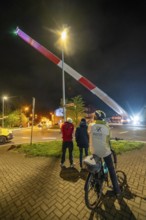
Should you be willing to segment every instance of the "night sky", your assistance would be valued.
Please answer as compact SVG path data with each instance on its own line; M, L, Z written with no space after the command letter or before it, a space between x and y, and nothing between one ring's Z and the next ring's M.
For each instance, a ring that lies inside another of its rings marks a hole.
M62 70L17 36L16 37L13 33L17 26L37 41L42 45L61 58L61 50L58 45L58 36L56 30L61 30L64 26L69 28L69 34L67 46L65 53L65 62L88 79L106 93L130 114L141 110L146 104L146 12L146 5L145 1L126 1L98 0L94 1L64 0L27 0L23 1L17 0L10 1L4 0L0 7L0 15L1 19L0 46L1 53L0 66L0 96L4 95L21 97L27 105L32 102L32 97L36 97L36 111L49 112L59 107L62 94ZM66 73L66 98L71 98L80 94L83 98L86 104L105 111L109 114L112 112L111 108L104 104L99 98L94 95Z

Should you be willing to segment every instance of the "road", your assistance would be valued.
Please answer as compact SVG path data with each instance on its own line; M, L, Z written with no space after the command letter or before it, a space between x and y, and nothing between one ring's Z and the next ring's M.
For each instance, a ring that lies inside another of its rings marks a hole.
M126 140L142 141L146 141L146 126L140 126L126 125L122 125L112 124L111 126L110 124L111 130L111 136L113 137L117 137L122 138ZM32 140L33 142L37 142L53 140L61 140L61 134L59 129L49 129L45 131L42 130L42 129L35 127L33 129L33 133ZM14 138L12 142L16 144L23 143L29 143L31 138L31 128L18 128L20 129L16 129L12 132L14 133Z
M127 125L116 125L112 124L111 126L110 124L111 130L111 136L113 137L117 137L122 138L126 140L142 141L146 141L146 126L142 126L138 125L140 126L129 125L125 124Z
M37 127L34 127L33 129L32 138L32 142L39 142L53 140L61 140L61 134L59 129L53 129L43 130ZM12 142L15 144L24 143L30 143L31 137L31 128L19 128L14 130L13 129L14 138Z

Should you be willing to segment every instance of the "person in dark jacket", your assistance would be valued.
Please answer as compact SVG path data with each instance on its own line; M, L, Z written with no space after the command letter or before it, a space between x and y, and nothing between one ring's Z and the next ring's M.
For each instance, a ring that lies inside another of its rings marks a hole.
M88 156L89 139L88 131L88 127L86 121L85 117L84 119L83 117L80 122L80 123L79 127L76 128L75 135L75 139L77 143L77 145L79 148L80 153L79 157L80 167L82 170L82 162L83 154L83 150L84 148L85 155Z

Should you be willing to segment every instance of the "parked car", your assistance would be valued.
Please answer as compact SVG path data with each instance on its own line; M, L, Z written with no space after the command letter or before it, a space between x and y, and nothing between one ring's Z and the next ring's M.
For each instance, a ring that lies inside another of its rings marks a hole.
M10 140L13 139L13 135L12 131L6 128L0 128L0 144L4 144Z

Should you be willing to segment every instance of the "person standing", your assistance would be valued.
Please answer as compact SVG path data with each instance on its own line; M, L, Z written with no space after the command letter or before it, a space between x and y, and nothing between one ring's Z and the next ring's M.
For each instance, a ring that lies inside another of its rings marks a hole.
M86 121L85 117L84 119L83 117L80 122L80 123L79 127L76 128L75 135L75 139L77 143L77 145L79 148L79 153L80 151L79 158L80 167L82 170L82 162L83 154L83 150L84 148L85 156L89 156L88 155L89 139L88 128Z
M74 167L73 160L73 137L74 127L73 122L71 118L67 118L67 121L63 123L63 125L61 127L62 138L63 140L62 145L62 149L61 164L60 164L62 168L64 165L65 160L66 152L67 147L69 151L69 155L70 167Z
M96 110L94 115L94 119L95 121L89 125L89 130L88 128L89 136L89 140L90 138L89 144L91 153L103 158L109 171L110 177L113 187L113 194L119 196L121 193L120 187L119 187L116 174L113 163L111 154L112 154L110 146L110 130L108 125L105 121L106 115L103 111L97 110Z

